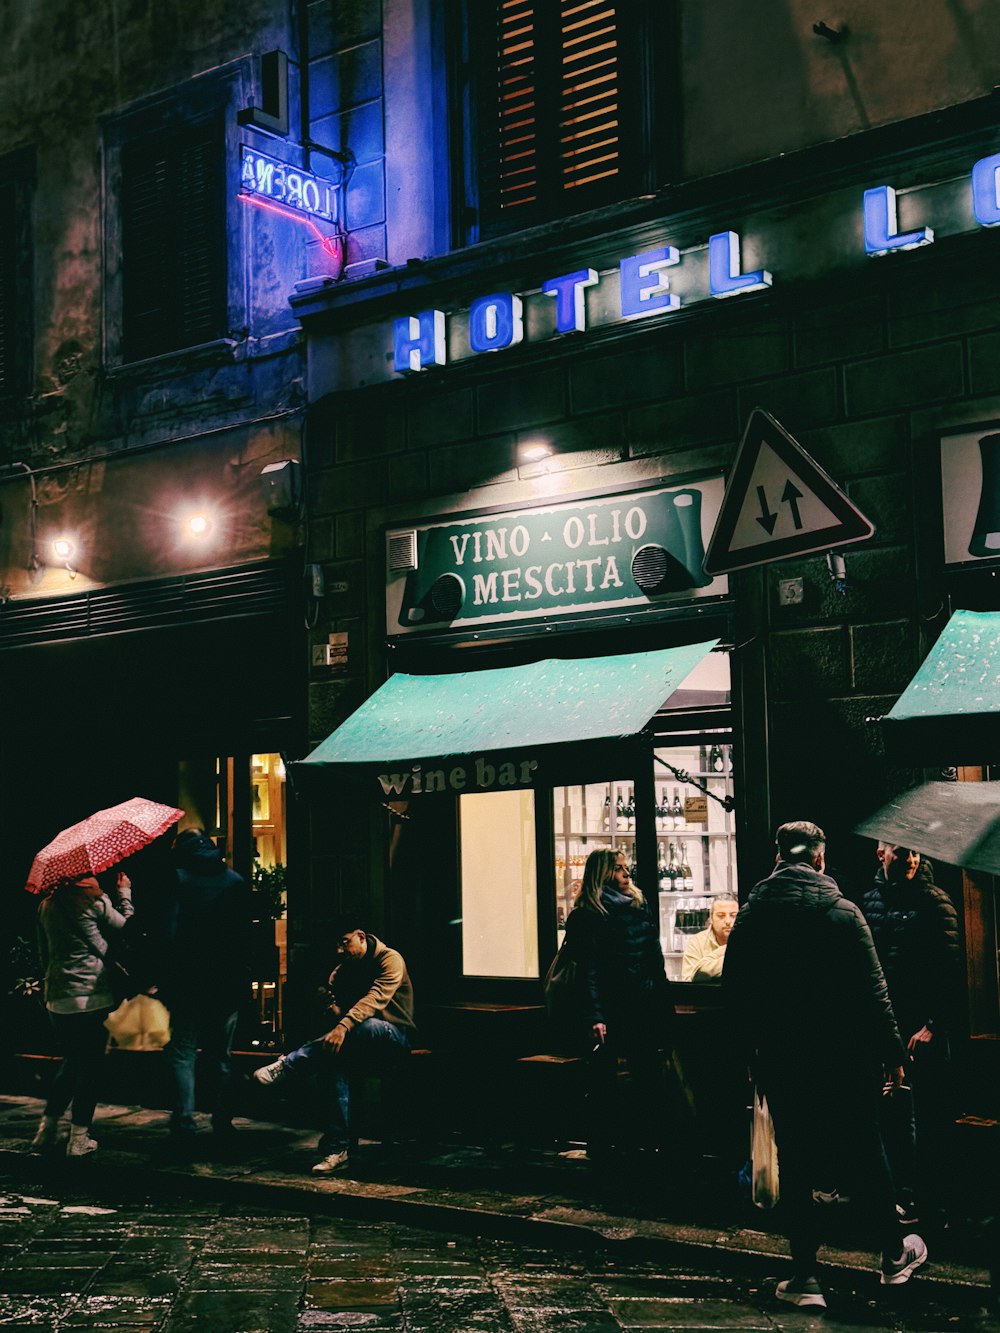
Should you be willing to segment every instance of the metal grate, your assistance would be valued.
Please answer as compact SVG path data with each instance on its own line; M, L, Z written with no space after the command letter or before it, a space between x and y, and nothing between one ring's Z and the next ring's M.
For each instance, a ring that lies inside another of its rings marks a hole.
M181 576L177 578L89 591L59 598L10 601L0 606L0 648L7 648L222 619L276 613L288 608L290 598L286 568L273 561L259 564Z
M389 573L398 573L416 570L418 566L417 557L417 537L415 529L403 532L389 534L387 541L387 564Z

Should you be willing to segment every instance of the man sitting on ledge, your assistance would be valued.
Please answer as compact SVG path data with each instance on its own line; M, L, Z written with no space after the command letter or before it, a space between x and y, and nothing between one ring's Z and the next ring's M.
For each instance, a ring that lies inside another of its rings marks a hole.
M332 998L328 1009L337 1021L328 1032L254 1072L255 1081L265 1086L306 1071L318 1073L326 1102L325 1124L319 1147L322 1157L312 1170L319 1175L330 1174L348 1161L350 1092L349 1077L353 1070L409 1054L414 1031L412 985L402 955L356 925L343 934L337 948L343 960L331 973L328 984Z

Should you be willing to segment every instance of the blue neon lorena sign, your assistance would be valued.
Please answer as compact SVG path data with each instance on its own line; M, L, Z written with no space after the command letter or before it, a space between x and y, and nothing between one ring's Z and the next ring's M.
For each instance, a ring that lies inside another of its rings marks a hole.
M266 155L246 145L241 146L241 193L277 206L277 211L287 210L333 224L337 223L337 190L334 183Z
M610 317L629 321L677 311L685 301L728 298L770 288L774 279L765 268L743 271L740 234L729 229L711 235L707 247L707 290L684 296L671 289L671 273L680 273L686 254L667 244L619 260L617 272L619 302L615 313L609 312L605 300L603 323ZM923 224L902 232L898 225L896 189L884 184L864 190L860 222L865 253L872 258L899 253L934 244L935 230ZM473 353L493 352L517 345L523 340L525 324L521 296L496 292L472 302L468 312L468 343ZM445 313L432 310L394 321L394 371L406 374L445 364L447 360ZM541 296L554 298L554 329L558 336L586 331L588 316L585 291L604 280L594 269L586 268L547 279L540 287ZM1000 152L976 161L970 179L973 213L978 226L1000 227ZM700 270L695 268L693 282L698 283Z

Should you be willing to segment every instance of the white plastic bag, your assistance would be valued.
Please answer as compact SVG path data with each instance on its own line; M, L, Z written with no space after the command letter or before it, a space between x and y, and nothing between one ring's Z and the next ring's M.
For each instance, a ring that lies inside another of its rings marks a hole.
M762 1208L771 1208L777 1203L779 1195L778 1162L773 1123L765 1098L759 1091L755 1089L751 1139L752 1187L752 1200L755 1205Z
M104 1024L116 1046L130 1050L159 1050L168 1044L171 1038L169 1013L163 1003L154 996L139 994L125 1000L109 1015Z

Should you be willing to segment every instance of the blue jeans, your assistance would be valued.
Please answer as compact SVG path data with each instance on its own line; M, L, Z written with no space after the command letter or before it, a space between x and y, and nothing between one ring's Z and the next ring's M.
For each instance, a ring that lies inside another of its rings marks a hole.
M199 1046L202 1050L208 1107L212 1114L213 1125L228 1125L232 1112L231 1049L239 1012L227 1000L220 1002L200 1002L197 1007L175 1004L171 1011L171 1039L166 1052L173 1083L172 1113L171 1122L175 1129L190 1130L195 1128L196 1084L196 1069Z
M410 1042L404 1031L387 1020L371 1017L349 1031L339 1053L334 1053L322 1038L312 1040L284 1057L285 1071L294 1074L313 1072L318 1074L323 1101L324 1127L319 1150L325 1154L347 1150L350 1137L350 1077L356 1071L379 1066L409 1054Z

